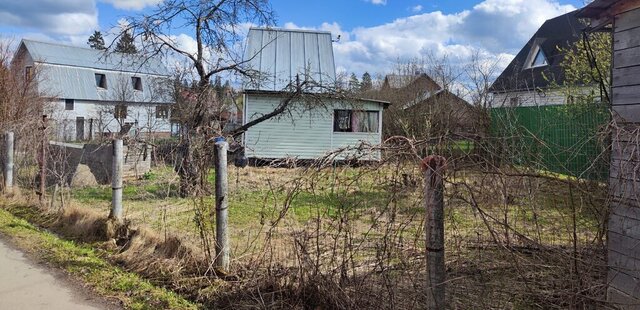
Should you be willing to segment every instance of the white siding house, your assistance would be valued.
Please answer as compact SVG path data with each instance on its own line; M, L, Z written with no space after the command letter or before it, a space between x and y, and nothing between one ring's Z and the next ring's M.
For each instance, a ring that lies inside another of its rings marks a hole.
M278 159L283 158L308 159L316 159L345 148L351 150L337 154L334 159L344 159L354 156L362 160L380 160L380 152L369 147L381 144L382 134L382 114L389 103L373 100L356 98L350 99L339 98L325 93L320 89L334 89L336 84L335 69L331 36L329 32L253 28L249 31L245 59L253 70L260 72L261 79L248 82L244 85L243 124L247 123L274 110L278 105L291 94L284 90L302 80L311 80L320 87L306 90L323 99L314 106L294 101L292 110L251 127L244 135L244 146L247 157L257 159Z
M24 66L24 75L37 74L37 89L52 100L44 112L51 119L56 139L68 141L93 139L101 135L110 135L123 131L136 132L154 135L169 135L171 128L169 121L170 106L172 102L170 90L170 78L164 65L155 59L148 59L141 56L110 53L92 49L26 40L22 40L12 63Z

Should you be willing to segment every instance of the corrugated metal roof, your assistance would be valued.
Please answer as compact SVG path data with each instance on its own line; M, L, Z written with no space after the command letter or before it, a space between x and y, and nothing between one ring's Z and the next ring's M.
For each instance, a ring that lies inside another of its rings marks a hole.
M40 91L49 96L57 98L84 100L118 102L133 102L168 103L173 101L170 90L171 82L165 66L158 60L153 58L145 59L141 56L113 53L109 54L96 50L28 40L23 40L22 44L33 60L38 63L39 77L38 87ZM106 88L97 87L96 74L103 74L106 79ZM134 89L132 77L139 77L142 85L142 90Z
M164 75L168 75L168 71L160 59L153 57L146 57L142 55L136 55L117 53L105 53L104 51L87 48L35 41L23 39L22 43L29 52L34 61L44 63L107 70Z
M245 82L245 89L279 91L283 90L291 83L295 83L297 74L301 79L308 78L322 85L329 86L335 85L335 68L331 32L264 28L251 28L248 34L244 60L248 62L249 67L260 72L260 79Z

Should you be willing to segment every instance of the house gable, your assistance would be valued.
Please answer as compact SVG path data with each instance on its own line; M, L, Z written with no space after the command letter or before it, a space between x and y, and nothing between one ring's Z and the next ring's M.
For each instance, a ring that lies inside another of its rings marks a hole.
M334 58L332 46L331 32L280 29L268 28L251 28L248 34L244 60L247 64L247 71L256 71L255 77L244 82L244 88L250 90L283 91L290 85L294 85L299 81L310 80L325 87L334 87L336 79Z
M564 76L560 65L565 56L560 50L570 47L581 38L582 31L587 25L576 17L578 10L547 20L521 50L491 86L490 91L496 93L520 91L528 91L547 88L554 83L563 84Z
M22 64L13 63L17 65L24 66L34 65L38 67L38 90L49 97L65 99L134 103L172 103L168 70L158 59L115 53L106 54L102 51L78 47L27 40L23 40L14 58Z

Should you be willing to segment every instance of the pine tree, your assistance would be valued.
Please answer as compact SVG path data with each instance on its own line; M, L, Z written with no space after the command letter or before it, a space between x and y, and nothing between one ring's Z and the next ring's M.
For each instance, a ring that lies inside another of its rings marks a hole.
M134 43L134 39L132 35L128 32L123 32L119 40L116 45L115 52L123 53L134 54L138 52L137 48Z
M93 49L102 50L106 50L105 42L103 37L100 31L94 31L94 32L88 39L87 44Z
M371 90L373 86L372 81L371 75L367 72L365 72L362 76L361 83L360 87L361 91L367 91Z

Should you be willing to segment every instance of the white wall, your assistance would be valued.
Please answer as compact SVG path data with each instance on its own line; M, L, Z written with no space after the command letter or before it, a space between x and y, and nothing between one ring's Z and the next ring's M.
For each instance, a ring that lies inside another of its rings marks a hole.
M62 99L51 102L47 112L55 127L54 131L57 139L68 141L72 141L76 140L76 121L77 117L84 117L84 139L97 138L102 132L107 133L116 133L120 131L120 124L114 117L114 104L78 100L74 100L74 110L65 110L65 100ZM153 134L169 134L171 129L169 118L163 119L155 117L156 107L160 104L127 104L127 117L121 123L137 123L137 128L142 134L146 134L150 132ZM91 119L93 119L93 128L94 136L90 137L90 127Z
M512 107L511 102L511 98L517 98L518 102L517 106L530 107L534 106L557 105L565 104L566 100L564 94L558 91L547 91L543 92L531 91L523 91L521 92L497 93L494 94L492 102L492 107L496 108L499 107Z
M511 98L518 98L518 106L525 107L530 107L552 105L560 105L568 103L566 96L561 90L544 90L542 91L522 91L518 92L496 93L493 94L492 105L493 108L502 107L511 107ZM597 88L589 87L583 87L576 90L576 93L585 95L597 90Z
M332 151L349 146L356 146L363 142L373 145L379 145L381 141L381 124L383 109L382 104L371 102L357 102L352 104L344 103L333 100L325 103L323 107L317 107L311 110L303 108L301 104L297 104L297 108L290 114L285 114L263 122L252 127L245 133L244 142L247 157L275 159L279 158L294 157L300 159L316 159L324 156ZM333 121L334 109L357 109L373 111L379 111L379 125L378 132L368 133L333 132ZM251 94L245 95L244 102L244 124L274 110L282 98L272 96ZM380 158L380 151L366 152L366 159L376 160ZM350 154L344 153L337 157L343 159Z

